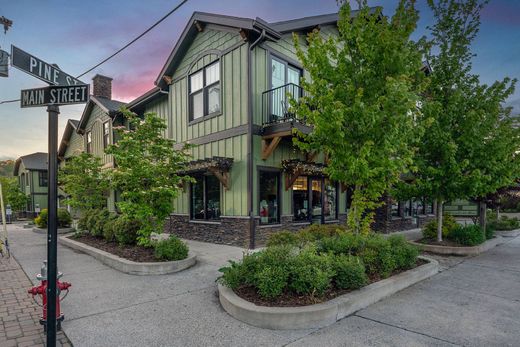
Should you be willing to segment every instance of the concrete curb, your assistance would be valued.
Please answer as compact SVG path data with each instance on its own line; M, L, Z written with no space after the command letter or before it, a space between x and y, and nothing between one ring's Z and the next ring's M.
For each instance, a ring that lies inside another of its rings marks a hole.
M501 237L512 238L516 237L520 235L520 229L514 229L516 230L502 231L498 231L500 230L495 231L495 234L501 236Z
M160 275L178 272L193 266L196 262L196 255L190 253L187 258L179 261L157 262L136 262L126 259L120 257L80 242L72 240L67 236L61 236L59 239L59 243L68 247L85 253L95 258L108 266L125 273L135 275Z
M320 328L327 326L351 314L418 282L435 275L439 270L439 265L436 260L421 256L419 258L429 261L428 263L386 279L371 284L358 290L340 296L327 302L313 305L298 307L269 307L256 305L241 298L230 289L219 284L218 288L220 302L225 311L238 320L257 327L282 330Z
M430 245L412 241L407 241L410 243L418 247L423 251L430 252L435 254L446 255L457 255L462 256L477 255L481 253L485 252L494 247L500 244L505 242L501 236L496 236L496 237L487 241L482 244L477 246L467 247L456 247L448 246Z
M69 228L58 228L58 234L65 234L70 233L75 231L75 229L71 227ZM41 234L47 234L47 230L48 229L44 228L33 227L32 230L33 232Z

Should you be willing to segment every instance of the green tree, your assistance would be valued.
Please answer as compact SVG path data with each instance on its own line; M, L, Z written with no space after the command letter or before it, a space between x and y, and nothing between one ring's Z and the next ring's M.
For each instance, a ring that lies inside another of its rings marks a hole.
M297 37L294 38L298 56L309 76L300 83L308 96L292 101L292 107L314 127L308 136L301 135L294 142L305 151L317 150L328 154L330 158L326 171L332 179L354 187L352 206L347 219L348 228L356 232L368 232L374 216L374 209L380 205L382 195L399 180L401 175L410 170L414 153L414 141L421 130L416 125L416 120L421 116L417 106L424 82L421 54L416 43L409 39L416 27L418 14L413 1L401 0L392 18L383 17L380 8L368 8L366 1L358 1L360 10L354 16L348 1L342 1L338 21L339 36L324 37L317 29L307 36L308 45L302 47Z
M28 201L28 197L20 190L16 177L0 177L0 183L2 187L2 191L4 199L5 206L10 205L13 211L17 211L24 210L26 206Z
M146 113L143 119L124 109L123 114L129 123L129 129L122 127L116 129L119 135L118 141L107 148L106 153L114 156L116 166L110 173L112 187L121 192L121 201L118 206L122 214L134 219L143 220L142 227L139 231L138 244L148 246L151 232L161 231L166 217L174 210L172 201L178 194L181 184L191 179L178 173L184 169L184 165L189 159L185 149L179 150L174 149L174 141L163 137L163 132L166 128L165 121L153 113Z
M89 153L81 153L80 155L72 157L59 172L59 182L61 187L68 195L66 202L72 207L84 211L91 209L103 208L106 204L106 194L109 188L109 184L106 173L102 169L101 159Z
M433 71L431 75L422 109L424 116L420 120L425 130L415 162L417 166L416 185L418 196L430 196L436 199L438 226L438 240L442 241L442 216L444 202L459 198L482 197L512 183L518 172L518 158L515 154L519 147L518 129L514 127L510 114L510 109L502 107L503 102L513 93L516 80L505 79L490 86L481 84L478 75L472 73L472 59L471 44L477 35L480 24L480 12L487 1L470 0L466 1L446 0L432 1L427 1L434 14L435 23L430 29L432 38L429 44L427 56Z

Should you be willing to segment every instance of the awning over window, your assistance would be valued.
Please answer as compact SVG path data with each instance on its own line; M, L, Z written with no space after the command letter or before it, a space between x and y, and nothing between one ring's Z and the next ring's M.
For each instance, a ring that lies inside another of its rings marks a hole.
M229 172L232 166L233 162L233 158L230 158L214 156L214 157L189 162L185 165L186 169L179 173L189 175L194 175L202 173L210 173L217 177L221 183L222 183L226 190L229 190L230 184L230 178Z

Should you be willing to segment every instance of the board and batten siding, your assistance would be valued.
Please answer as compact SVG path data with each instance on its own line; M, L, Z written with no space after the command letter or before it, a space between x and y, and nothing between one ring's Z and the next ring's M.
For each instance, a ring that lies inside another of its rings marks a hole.
M228 157L235 159L230 172L230 189L226 191L221 184L221 211L223 216L247 216L247 135L241 135L197 146L191 149L193 160L208 158L215 156ZM174 201L174 213L185 214L189 214L189 188L187 184Z
M113 161L112 155L108 155L104 153L103 136L103 123L108 121L109 125L110 143L113 143L113 137L112 124L111 119L105 111L101 109L98 105L94 105L85 128L84 143L84 148L87 149L87 143L86 145L87 138L86 134L90 131L92 132L92 154L100 158L102 165L107 166L112 165Z
M238 33L221 32L209 29L198 34L179 66L174 75L174 82L170 87L170 99L168 103L172 106L170 124L171 137L178 143L185 142L203 136L242 125L247 123L248 106L247 57L247 44L243 44L225 53L220 56L221 110L221 114L205 119L199 119L190 123L188 105L188 82L189 74L197 71L215 61L219 60L219 55L215 53L215 50L222 52L240 42L240 37Z
M172 138L171 131L169 111L170 110L168 102L168 96L165 94L159 98L147 104L146 104L144 113L154 113L166 122L167 128L163 132L163 137L168 138Z
M64 154L64 158L66 159L75 156L79 155L80 153L84 151L84 140L83 136L79 134L75 131L73 131L70 137L68 146L67 147Z

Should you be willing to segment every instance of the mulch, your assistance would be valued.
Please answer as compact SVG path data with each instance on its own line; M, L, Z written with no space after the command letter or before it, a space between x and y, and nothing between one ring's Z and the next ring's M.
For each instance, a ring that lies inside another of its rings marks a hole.
M268 299L261 297L253 286L242 286L234 290L234 291L238 296L247 301L255 304L259 306L276 307L296 307L317 304L325 302L347 293L354 291L349 289L339 289L333 286L326 291L322 296L306 295L300 295L290 291L286 291L276 298ZM369 276L368 285L383 280L378 276ZM426 264L428 262L422 259L417 259L415 266L413 268ZM392 273L390 277L409 270L409 269L405 270L397 270Z
M78 241L93 247L132 261L139 262L160 262L163 260L156 260L154 253L154 248L147 248L142 246L132 245L126 245L122 246L114 242L108 242L102 238L96 237L89 234L83 234L74 238L75 241Z

